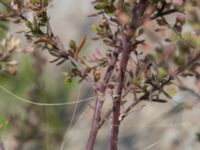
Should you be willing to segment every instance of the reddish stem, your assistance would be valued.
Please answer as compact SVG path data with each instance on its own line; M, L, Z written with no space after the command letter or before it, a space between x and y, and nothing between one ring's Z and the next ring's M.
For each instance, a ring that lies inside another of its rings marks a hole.
M126 38L124 46L124 50L122 56L122 58L120 64L120 71L118 77L119 81L118 82L119 84L117 88L117 95L115 99L114 97L113 108L113 122L111 138L110 145L110 149L113 150L117 150L117 146L119 127L119 121L120 109L121 97L123 86L125 72L131 50L131 46L132 42L131 43L130 39ZM94 112L92 125L88 141L86 146L87 150L93 150L98 130L100 126L101 120L101 111L100 111L103 105L103 100L99 99L99 95L98 92L101 92L101 94L105 94L105 92L113 71L116 65L116 64L120 51L117 47L113 54L113 56L106 72L104 79L99 88L96 92L97 97L95 105L95 112ZM142 22L140 17L143 13L148 3L148 1L142 0L134 6L133 10L132 21L129 28L135 32L138 26L140 26Z
M92 125L86 148L88 150L93 150L97 134L98 130L100 126L101 118L101 109L103 105L104 101L99 99L99 95L97 91L96 92L96 97L97 95L95 106L93 118ZM107 86L112 75L112 73L115 67L116 63L117 62L120 51L118 48L116 48L113 53L113 55L106 72L102 83L101 84L98 90L103 94L105 93Z
M117 150L118 140L119 128L120 122L119 118L120 114L121 98L123 87L125 74L129 58L132 48L132 44L131 38L133 38L137 29L143 22L144 16L144 12L147 7L149 3L148 1L144 0L140 0L138 3L136 2L132 10L132 19L129 28L131 32L132 30L132 35L124 35L123 42L123 50L122 57L120 63L120 69L118 75L118 83L116 91L116 95L113 100L113 104L112 113L113 113L112 118L112 128L110 142L110 150Z
M112 128L110 142L110 150L117 150L118 140L119 127L120 123L119 118L120 114L121 98L123 87L124 82L124 78L128 62L130 53L131 53L131 42L127 41L125 44L123 54L122 52L122 57L120 63L120 68L118 76L118 83L116 91L116 96L115 96L113 101L113 105L112 112L113 110L112 123Z
M100 116L100 101L97 93L95 94L97 95L94 111L95 111L93 117L92 126L91 128L89 137L86 148L88 150L93 150L95 141L96 139L97 134L98 130L98 125L101 119Z

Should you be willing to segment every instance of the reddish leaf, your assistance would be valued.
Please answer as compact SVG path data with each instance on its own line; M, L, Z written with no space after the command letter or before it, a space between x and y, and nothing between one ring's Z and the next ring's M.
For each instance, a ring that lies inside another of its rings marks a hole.
M78 55L83 47L87 39L87 36L85 35L82 40L79 46L76 50L75 55L75 59L79 58L78 57Z

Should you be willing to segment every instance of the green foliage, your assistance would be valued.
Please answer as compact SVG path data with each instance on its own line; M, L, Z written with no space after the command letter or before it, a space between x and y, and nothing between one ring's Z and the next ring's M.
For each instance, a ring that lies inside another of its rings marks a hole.
M95 9L98 10L104 11L104 12L108 14L112 14L115 10L115 8L113 4L113 3L108 0L104 0L100 2L97 2L94 6Z
M96 16L100 15L98 23L91 26L91 30L97 35L92 40L101 40L108 48L105 52L100 48L85 56L80 55L87 40L86 34L80 41L69 40L67 49L57 36L54 35L47 17L47 9L48 1L32 0L25 3L22 1L12 1L11 8L5 5L9 11L14 13L8 18L15 23L21 23L25 25L26 29L22 31L27 39L31 44L32 48L43 49L47 50L53 58L50 62L60 65L66 62L70 64L64 72L64 84L61 85L67 87L69 91L65 91L64 87L60 88L59 81L53 81L49 74L45 74L43 60L34 50L33 55L33 62L23 62L24 64L19 66L20 70L16 77L11 77L7 84L10 88L18 94L28 97L33 101L44 98L48 100L40 102L54 102L55 96L65 96L70 94L69 89L75 90L75 85L83 81L87 81L95 92L97 98L95 108L92 128L88 142L90 145L86 146L93 150L96 135L103 124L104 120L112 120L111 140L110 145L116 150L117 144L118 128L123 120L140 101L145 101L149 100L159 103L164 103L172 97L173 93L166 90L166 87L173 86L177 89L181 90L180 85L174 83L180 77L191 74L198 82L200 74L198 69L199 64L200 52L199 26L199 14L194 8L195 3L184 1L163 1L153 0L147 1L143 0L135 1L122 1L108 0L94 1L93 3L97 13L90 16ZM16 48L16 43L11 40L11 43L6 44L2 44L3 50L0 55L6 57L1 59L0 66L1 71L9 70L10 65L14 65L11 54ZM50 125L56 133L63 124L62 117L58 115L66 113L64 109L51 108L47 110L44 108L47 113L46 117L49 121ZM107 112L111 112L108 116L102 117L105 98L107 91L111 94L113 106L108 106ZM46 116L38 108L25 106L29 112L39 113L38 118L40 123L45 124L42 120ZM29 134L30 129L27 125L25 131L21 131L20 139L24 139L24 135ZM166 15L174 15L175 12L176 17L174 22L171 22ZM184 32L185 24L191 28L191 32ZM21 119L24 124L31 118L25 117ZM27 17L25 12L33 13L32 18ZM129 100L129 96L134 98L133 102ZM36 128L39 132L44 133L40 128ZM6 22L8 17L3 14ZM33 68L33 63L37 67ZM44 86L49 88L44 90ZM184 14L188 14L189 18ZM60 83L63 83L60 78Z

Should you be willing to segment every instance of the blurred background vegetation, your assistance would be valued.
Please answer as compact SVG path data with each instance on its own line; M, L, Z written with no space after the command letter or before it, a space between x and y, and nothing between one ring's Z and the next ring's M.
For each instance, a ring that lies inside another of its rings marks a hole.
M70 130L71 132L68 139L64 141L64 136L67 129L73 116L75 105L51 106L37 106L25 103L21 101L1 88L0 91L0 150L2 150L1 143L7 150L51 150L60 149L63 141L67 143L66 149L83 149L87 139L91 119L90 117L92 109L87 107L86 103L79 104L72 126L74 126L80 115L88 109L87 115L74 130ZM20 39L20 43L7 62L1 63L1 67L6 65L8 70L0 73L0 85L18 96L35 102L44 103L57 103L70 102L77 99L81 99L89 97L93 95L86 83L80 85L77 79L65 84L65 72L71 67L66 64L59 66L48 63L51 59L49 55L44 51L37 50L30 53L25 53L25 48L28 44L23 36L15 32L24 27L21 25L16 26L9 24L4 19L0 19L0 36L1 44L13 34L15 38L13 41ZM138 150L143 149L181 149L185 148L198 149L200 146L198 142L200 129L198 121L199 113L198 105L194 109L187 110L183 113L177 113L167 118L162 118L162 121L158 120L152 124L148 124L154 119L159 116L167 110L172 107L172 103L164 104L149 104L146 106L142 103L129 117L122 125L119 146L119 150L128 149L134 149ZM90 26L96 19L86 17L93 11L89 0L85 1L58 0L52 2L48 10L52 27L54 31L67 46L69 39L75 39L80 40L86 32L89 39L84 49L85 52L95 47L102 48L102 44L97 42L94 44L89 40L91 36ZM101 131L97 141L97 150L106 149L109 133L109 124L107 123ZM8 12L3 5L0 5L0 12L4 14ZM5 3L9 3L9 0L4 0ZM18 63L13 65L13 61Z
M80 90L78 79L66 84L65 81L64 72L71 67L65 64L58 67L49 63L50 59L47 53L38 50L31 53L25 54L19 51L27 46L27 44L20 35L14 32L21 26L15 26L10 24L2 19L0 21L0 38L1 42L13 34L16 38L20 38L20 43L16 50L9 59L14 60L18 62L16 66L17 71L11 73L6 71L1 73L0 80L1 85L18 96L35 102L44 103L62 103L74 100L77 96L82 94L80 97L87 97L91 95L89 92L86 96L78 91ZM0 92L0 140L5 145L6 149L19 150L45 149L52 150L57 148L61 145L66 128L70 122L74 105L65 106L67 105L59 106L36 106L21 102L17 98L10 95L1 89ZM0 12L4 14L9 12L4 6L0 4ZM77 110L81 112L83 105ZM8 5L9 0L3 1ZM82 26L80 29L85 30Z

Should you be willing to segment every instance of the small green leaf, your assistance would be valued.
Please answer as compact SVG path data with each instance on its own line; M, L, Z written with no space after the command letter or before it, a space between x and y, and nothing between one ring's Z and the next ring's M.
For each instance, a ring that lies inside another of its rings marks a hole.
M162 67L159 67L158 70L158 78L162 78L166 76L167 75L167 71Z
M98 10L104 9L107 5L107 3L105 2L100 2L96 3L97 4L93 7Z
M98 32L98 28L97 25L93 24L92 26L91 24L91 30L96 33Z
M69 45L70 48L74 50L76 49L76 44L74 40L70 40Z
M184 65L185 61L183 56L178 56L180 57L175 57L174 60L176 64L180 66L183 65Z
M25 24L29 29L33 30L33 24L29 21L28 20Z
M170 88L165 91L170 95L175 95L177 92L175 88Z
M149 53L146 57L148 61L153 62L157 61L156 60L154 55L150 54Z
M49 50L53 49L53 46L52 45L47 43L47 45L46 45Z
M114 11L114 7L110 6L106 6L105 9L104 9L107 14L112 14Z

